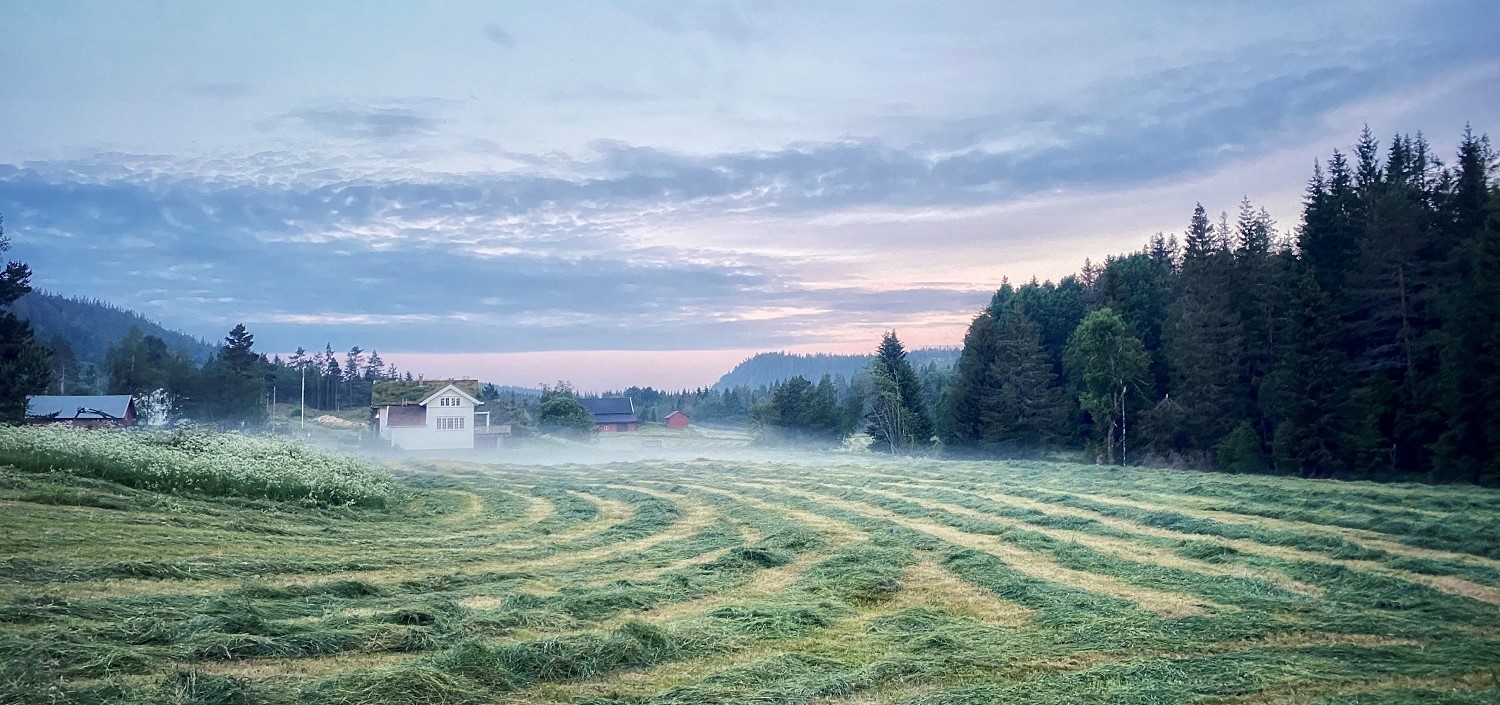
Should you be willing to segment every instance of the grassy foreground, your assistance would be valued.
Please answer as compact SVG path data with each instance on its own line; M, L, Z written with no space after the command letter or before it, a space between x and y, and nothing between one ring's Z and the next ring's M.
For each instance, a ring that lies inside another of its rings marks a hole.
M542 467L412 462L366 482L390 482L381 502L330 501L137 482L95 459L121 457L109 447L45 462L0 448L0 702L9 703L831 703L1495 703L1500 690L1500 493L1476 489L1334 483L1030 463L863 462L810 457L808 465L705 461ZM290 454L280 460L287 480L315 478Z

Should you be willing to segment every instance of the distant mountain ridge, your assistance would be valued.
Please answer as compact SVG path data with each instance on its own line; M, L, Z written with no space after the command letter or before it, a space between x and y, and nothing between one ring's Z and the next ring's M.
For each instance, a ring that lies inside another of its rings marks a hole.
M60 335L72 348L77 359L83 362L101 363L104 359L109 347L124 337L132 326L138 327L143 333L161 338L169 348L182 351L199 363L206 361L217 348L203 340L182 332L168 329L136 312L100 300L64 296L36 289L15 302L10 309L16 316L29 322L39 342L46 344L56 335Z
M714 389L726 389L743 386L754 388L773 385L799 375L815 382L824 374L841 375L849 379L866 367L874 355L800 354L781 352L767 352L757 354L741 362L712 385ZM925 348L907 352L907 359L915 367L924 367L932 362L941 367L953 366L962 349L954 348Z

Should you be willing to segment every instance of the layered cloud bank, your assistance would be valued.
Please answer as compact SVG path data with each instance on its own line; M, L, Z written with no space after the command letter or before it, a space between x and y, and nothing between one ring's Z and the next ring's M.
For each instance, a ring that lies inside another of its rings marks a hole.
M1288 7L1267 15L1168 3L1124 16L1104 5L1090 13L955 6L917 16L896 10L729 5L686 10L644 5L579 14L526 10L496 18L488 8L353 18L321 9L254 52L237 39L237 28L268 24L267 10L231 21L205 14L127 18L110 6L0 9L21 40L0 50L19 78L0 97L0 174L0 212L41 287L101 297L205 336L243 320L271 350L330 342L412 353L723 350L863 345L891 326L921 344L951 343L1001 278L1058 277L1089 257L1132 248L1154 231L1178 229L1195 200L1226 209L1248 194L1289 224L1313 156L1351 141L1357 128L1458 131L1497 114L1500 53L1484 34L1500 17L1489 2ZM90 62L48 48L63 31L99 37L138 32L161 40L149 47L100 40ZM222 49L208 56L193 52L214 37ZM383 37L386 54L370 54L369 39ZM310 61L287 73L297 51ZM325 30L347 21L347 37Z

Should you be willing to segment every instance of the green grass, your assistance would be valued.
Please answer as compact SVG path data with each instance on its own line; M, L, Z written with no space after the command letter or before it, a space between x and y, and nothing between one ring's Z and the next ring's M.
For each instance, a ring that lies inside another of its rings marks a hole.
M710 702L869 703L1484 703L1500 701L1500 567L1491 540L1500 494L1487 490L1116 470L1064 464L863 460L832 455L785 463L694 461L536 467L430 462L360 470L391 486L382 503L317 500L318 487L284 494L226 484L164 484L93 439L66 454L0 451L0 703L460 703L535 702L681 705ZM192 456L256 439L207 437L198 446L108 433L97 437ZM1205 606L1174 614L1142 606L1135 592ZM269 470L296 474L297 450Z

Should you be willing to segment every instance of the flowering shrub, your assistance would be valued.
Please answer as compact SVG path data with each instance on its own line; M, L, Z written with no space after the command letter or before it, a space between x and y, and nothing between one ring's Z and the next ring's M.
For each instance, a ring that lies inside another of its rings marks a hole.
M322 453L292 441L186 429L166 432L112 429L79 429L57 425L0 427L0 463L40 472L55 470L109 480L133 487L155 491L291 501L304 500L323 506L344 505L377 508L392 506L408 493L381 469L359 459Z

